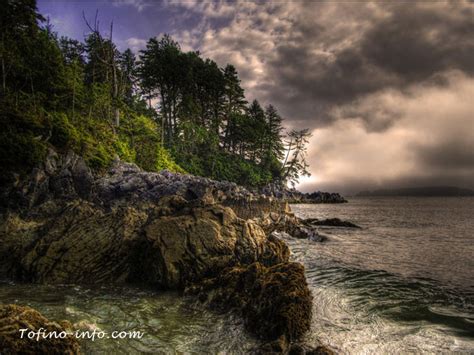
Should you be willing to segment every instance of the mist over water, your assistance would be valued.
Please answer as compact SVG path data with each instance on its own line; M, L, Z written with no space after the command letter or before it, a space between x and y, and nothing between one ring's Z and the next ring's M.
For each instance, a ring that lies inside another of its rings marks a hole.
M474 198L353 198L348 204L334 205L294 205L291 209L301 218L328 218L337 217L359 224L363 229L321 227L320 232L330 237L326 243L318 243L291 239L287 240L292 249L294 259L305 264L308 280L315 298L312 332L308 336L307 341L312 342L318 339L344 353L372 353L455 352L474 353L474 220Z

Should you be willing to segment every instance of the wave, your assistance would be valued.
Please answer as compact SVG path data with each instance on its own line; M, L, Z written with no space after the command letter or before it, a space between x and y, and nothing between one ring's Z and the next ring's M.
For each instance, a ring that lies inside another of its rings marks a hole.
M319 252L320 246L308 241L294 240L287 240L292 252L292 258L305 264L307 279L314 295L313 320L312 331L306 341L315 342L320 339L341 353L417 353L460 352L472 353L474 349L474 290L458 288L441 284L436 280L424 277L410 278L386 271L365 269L348 264Z

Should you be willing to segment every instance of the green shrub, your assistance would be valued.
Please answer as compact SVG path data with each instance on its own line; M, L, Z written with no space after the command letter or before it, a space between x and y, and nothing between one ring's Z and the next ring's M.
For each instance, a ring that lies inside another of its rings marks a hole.
M49 116L51 128L51 137L49 141L52 145L59 148L76 147L80 139L80 136L75 126L70 123L68 118L65 113L52 112Z

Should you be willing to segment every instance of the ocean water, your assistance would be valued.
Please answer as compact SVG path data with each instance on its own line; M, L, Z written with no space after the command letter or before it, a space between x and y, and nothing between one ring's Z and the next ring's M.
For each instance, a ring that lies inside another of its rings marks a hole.
M320 227L319 231L329 237L325 243L318 243L304 240L288 239L293 259L303 263L314 298L312 328L304 340L313 345L320 341L342 354L363 354L474 353L474 198L353 198L348 204L328 205L293 205L292 209L299 216L305 218L340 218L359 224L363 229ZM171 354L175 353L210 354L247 354L258 343L246 332L240 319L231 316L212 313L172 292L158 292L141 288L100 286L102 287L26 285L3 282L0 286L0 302L32 306L49 318L57 320L65 319L77 324L102 330L109 334L113 331L142 331L145 335L140 339L123 339L119 341L111 339L80 340L84 354Z
M246 354L258 345L257 341L246 332L240 319L230 315L221 315L208 311L201 305L192 300L184 298L175 292L157 292L153 290L127 286L115 286L89 287L85 286L17 284L3 281L0 285L0 303L12 303L29 306L39 311L50 320L68 320L78 329L89 332L90 336L78 339L82 352L87 355L122 354ZM122 339L112 339L112 332L142 332L143 336L139 338L128 336ZM98 338L98 332L104 332L102 338ZM95 340L91 335L96 331Z
M304 218L328 218L337 217L358 224L362 229L320 227L318 231L328 236L328 241L320 243L290 239L286 241L291 245L294 260L302 262L306 268L307 277L315 299L312 329L306 340L311 343L318 339L341 353L354 354L432 353L474 353L474 198L443 198L381 197L377 198L352 198L348 204L330 205L293 205L292 209L297 216Z

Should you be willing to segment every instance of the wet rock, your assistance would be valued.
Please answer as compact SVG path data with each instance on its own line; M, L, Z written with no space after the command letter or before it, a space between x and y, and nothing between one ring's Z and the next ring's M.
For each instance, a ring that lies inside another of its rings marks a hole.
M267 267L258 262L248 265L242 265L225 269L216 276L186 290L187 294L198 295L200 300L205 302L212 308L224 311L232 310L240 314L243 318L247 329L263 339L273 341L283 337L284 341L290 342L299 338L310 328L312 305L312 296L306 282L303 266L299 263L285 262Z
M200 280L203 276L215 274L227 266L240 263L245 264L253 263L259 260L265 263L274 263L289 259L289 251L285 244L273 238L268 238L260 227L252 222L243 220L237 217L231 209L216 205L216 206L192 209L189 214L166 216L155 220L148 224L144 231L150 250L147 256L142 259L144 269L148 270L146 278L167 288L181 288L193 281Z
M67 335L63 333L63 338L51 336L47 338L39 337L38 340L34 339L29 339L27 335L28 330L38 332L41 328L47 334L54 332L58 335L62 332L72 332L71 324L65 321L58 323L49 320L32 308L15 305L0 305L0 348L2 354L66 354L70 355L75 354L80 354L80 348L76 339L71 335ZM23 333L22 339L20 329L29 329Z
M327 236L321 234L309 223L307 223L303 220L296 217L291 213L281 213L277 215L275 213L262 217L264 218L256 218L255 221L264 229L266 233L271 234L275 232L281 233L281 232L285 233L294 238L299 239L308 239L315 242L322 242L328 240Z
M342 227L351 228L356 228L361 229L361 227L353 223L348 221L344 221L338 218L331 218L329 219L320 220L316 219L308 219L304 220L304 222L311 225L322 226Z

